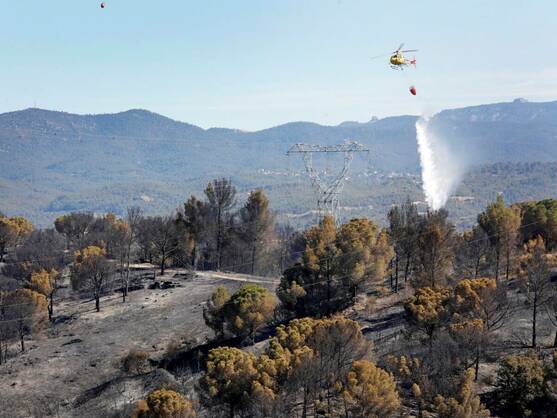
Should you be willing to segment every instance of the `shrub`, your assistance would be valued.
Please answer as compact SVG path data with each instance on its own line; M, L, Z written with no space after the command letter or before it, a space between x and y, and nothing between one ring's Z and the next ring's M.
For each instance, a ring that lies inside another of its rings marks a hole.
M503 359L498 372L497 381L498 393L502 404L505 410L517 416L528 416L531 412L529 408L532 402L537 399L544 396L544 383L545 375L543 366L537 356L532 354L524 356L518 355L511 355Z
M160 389L150 392L146 399L139 401L132 415L132 418L194 418L197 416L190 401L182 397L182 395L175 391L167 389Z
M490 412L481 403L479 398L474 392L473 384L474 378L474 373L473 369L469 369L464 373L459 390L456 398L451 397L447 399L440 395L435 398L435 403L439 418L475 418L490 417Z
M143 373L147 370L149 365L148 361L149 357L147 353L143 351L135 349L131 349L127 354L125 354L122 358L120 362L120 369L124 372L138 375Z
M182 348L182 344L179 340L175 339L171 339L166 346L165 357L169 358L173 358L180 350Z

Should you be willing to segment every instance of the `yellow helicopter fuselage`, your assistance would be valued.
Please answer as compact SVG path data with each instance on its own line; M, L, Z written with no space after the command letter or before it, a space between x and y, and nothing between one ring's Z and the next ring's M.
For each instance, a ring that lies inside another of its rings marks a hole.
M407 65L407 63L403 55L399 53L397 54L395 54L390 57L390 61L391 65L400 66Z

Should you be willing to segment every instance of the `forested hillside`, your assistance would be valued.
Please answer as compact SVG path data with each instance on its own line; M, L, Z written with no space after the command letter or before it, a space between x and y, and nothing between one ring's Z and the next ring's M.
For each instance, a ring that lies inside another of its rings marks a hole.
M557 200L547 199L508 205L500 195L479 210L466 231L457 230L446 209L425 212L409 200L391 207L380 223L361 216L338 224L329 215L300 232L277 224L268 196L258 188L243 198L228 179L215 179L199 194L183 200L179 210L159 216L147 216L137 207L128 207L124 217L75 212L62 215L47 229L37 229L24 217L0 216L0 417L197 417L260 418L305 417L394 418L398 416L448 418L518 417L551 418L557 406ZM487 180L504 166L494 166L477 174ZM521 172L539 169L539 165L524 165Z
M419 167L415 136L415 116L392 117L363 123L351 122L329 127L299 121L256 132L248 132L226 129L204 129L141 110L135 110L109 115L79 115L35 109L0 114L0 209L9 214L21 214L41 225L46 225L63 212L74 210L111 211L122 215L126 206L136 204L153 214L174 208L183 196L200 191L211 178L218 176L231 177L241 192L257 186L265 188L273 200L275 209L284 214L299 215L312 209L315 205L309 197L309 182L301 175L303 168L299 160L284 154L295 143L337 144L347 139L359 141L370 148L370 158L355 156L351 183L343 196L343 206L361 206L361 194L377 198L367 214L374 217L385 212L381 202L389 205L404 198L409 193L421 200L413 178L401 189L398 180L387 180L392 172L415 175ZM513 102L442 111L433 119L432 128L445 138L454 151L469 160L471 166L501 162L552 162L557 154L557 102L531 103L518 100ZM515 176L513 166L508 166L509 173L500 173L502 178L494 183L470 184L476 176L472 173L465 180L465 187L490 196L501 190L507 191L511 200L520 200L525 192L505 179ZM539 179L539 171L528 180L528 172L521 173L522 180L533 184L528 193L539 197L555 190L543 186L552 179ZM323 167L335 168L340 163L332 157ZM378 190L374 189L377 182L381 183Z

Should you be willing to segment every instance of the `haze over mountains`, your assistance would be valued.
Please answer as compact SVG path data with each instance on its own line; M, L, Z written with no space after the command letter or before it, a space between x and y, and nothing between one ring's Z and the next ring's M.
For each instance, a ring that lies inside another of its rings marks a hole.
M386 208L406 193L419 198L419 164L415 136L416 116L391 117L364 123L348 122L335 126L324 126L307 122L294 122L255 132L247 132L222 128L204 129L143 110L130 110L122 113L101 115L81 115L37 109L0 114L0 210L11 215L20 214L43 226L60 214L73 210L110 211L121 213L127 205L140 204L149 214L173 209L192 193L200 193L204 185L214 177L231 177L242 193L258 186L265 188L277 210L294 214L310 210L313 202L306 180L299 173L302 168L300 161L284 154L295 143L336 144L348 139L363 143L371 149L370 158L355 158L353 174L344 201L364 211L371 206L377 207L377 191L382 187L385 193L379 199ZM557 161L557 102L535 103L517 100L510 103L492 104L442 111L433 118L431 128L446 140L452 150L470 161L472 166L505 162L520 163ZM407 173L396 181L390 172ZM543 190L547 196L555 195L554 190ZM499 192L494 181L491 194ZM520 176L524 177L524 166L520 165ZM338 164L334 159L330 163L333 168Z

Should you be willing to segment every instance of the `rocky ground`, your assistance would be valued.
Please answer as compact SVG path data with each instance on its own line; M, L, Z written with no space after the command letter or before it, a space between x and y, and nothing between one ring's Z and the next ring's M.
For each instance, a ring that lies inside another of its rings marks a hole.
M123 377L118 368L118 360L132 348L145 350L153 360L157 360L163 355L170 341L175 340L202 342L213 333L205 326L202 315L203 304L218 285L225 285L233 290L246 282L254 282L272 289L277 283L272 279L246 276L235 274L204 272L194 278L186 279L177 270L169 270L157 280L173 280L179 287L167 289L148 289L148 281L144 289L130 293L129 301L122 304L121 296L117 293L101 298L101 311L97 313L94 308L94 301L65 300L56 305L56 315L60 318L67 318L26 343L27 352L16 355L0 368L0 417L9 418L43 416L74 417L101 417L119 409L127 403L134 403L151 387L172 379L171 375L162 370L139 377Z
M216 286L224 285L232 291L247 282L256 283L274 291L279 279L218 272L201 272L192 277L179 270L169 270L158 281L172 281L177 287L166 289L148 289L153 279L146 279L145 288L131 293L128 302L122 303L120 294L114 293L101 299L101 312L94 311L94 302L68 297L56 305L57 323L33 339L27 341L27 352L16 355L14 344L14 356L0 368L0 418L36 417L124 417L138 400L151 390L164 385L178 386L189 398L195 398L194 387L196 376L187 371L172 374L155 366L164 356L172 342L202 344L212 336L212 331L205 326L202 314L204 304ZM401 353L408 349L411 340L418 342L405 329L403 301L412 294L411 288L388 296L360 296L355 306L344 312L347 316L361 323L363 334L374 343L374 354L377 358L388 353ZM514 299L515 308L506 326L499 331L499 342L480 369L479 390L484 393L491 391L499 359L506 353L524 350L528 343L530 328L530 313L517 289L508 294ZM132 347L149 353L154 367L139 375L124 374L119 368L119 361ZM539 342L547 348L553 343L554 329L546 318L541 317L539 327Z

